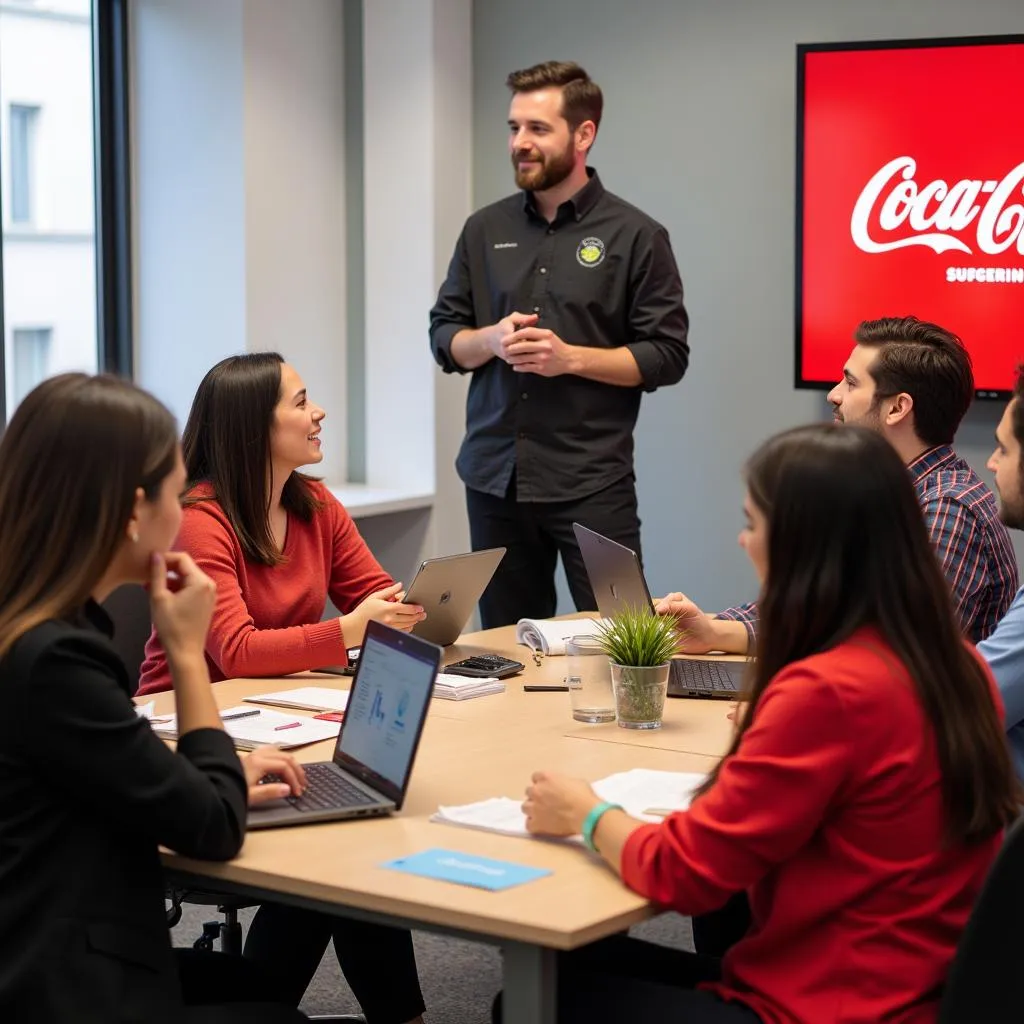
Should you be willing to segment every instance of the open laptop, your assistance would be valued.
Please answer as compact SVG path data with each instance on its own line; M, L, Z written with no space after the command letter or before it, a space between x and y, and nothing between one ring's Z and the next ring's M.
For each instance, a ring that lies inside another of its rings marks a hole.
M413 634L433 643L446 646L456 642L469 620L475 607L506 551L505 547L501 547L435 558L423 561L406 592L405 603L422 605L427 617L413 628Z
M635 551L575 522L573 526L601 617L610 618L626 608L649 607L653 615L653 604L638 556ZM740 698L745 667L743 662L731 662L713 658L677 658L672 660L667 695L674 697L691 697L735 700Z
M439 646L373 621L369 622L332 761L305 764L308 786L302 797L291 797L250 809L247 828L254 829L387 814L402 808L442 653Z

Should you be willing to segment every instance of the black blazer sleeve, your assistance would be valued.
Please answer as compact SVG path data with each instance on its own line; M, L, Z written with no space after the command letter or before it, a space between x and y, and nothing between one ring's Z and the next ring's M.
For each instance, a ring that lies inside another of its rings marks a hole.
M154 734L148 722L138 716L120 681L124 668L105 638L84 631L64 632L42 646L17 686L5 713L17 715L16 741L23 757L55 791L64 791L66 798L120 829L144 835L187 856L215 860L229 859L238 853L244 838L247 803L247 783L230 739L222 730L198 729L180 738L176 753Z

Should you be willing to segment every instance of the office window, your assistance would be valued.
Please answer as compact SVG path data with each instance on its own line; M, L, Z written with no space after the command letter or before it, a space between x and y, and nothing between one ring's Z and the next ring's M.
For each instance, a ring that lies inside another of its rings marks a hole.
M16 328L12 330L13 348L13 380L14 404L18 404L26 395L48 375L52 332L51 328Z
M10 222L19 224L32 222L33 164L35 127L39 111L39 107L11 104L9 112L10 213Z
M127 157L126 20L127 0L54 0L43 5L0 3L0 107L3 129L0 139L0 198L2 243L0 269L0 429L24 394L47 375L74 370L130 373L130 297L128 291Z

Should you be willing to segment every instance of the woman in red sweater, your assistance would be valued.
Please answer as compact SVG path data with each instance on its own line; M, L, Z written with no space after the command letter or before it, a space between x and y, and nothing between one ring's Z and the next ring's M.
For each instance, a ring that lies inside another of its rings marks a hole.
M347 663L346 649L360 645L368 620L375 619L407 631L425 616L421 607L401 603L401 589L378 564L342 504L320 483L296 470L322 460L320 433L325 412L310 401L300 376L275 353L252 353L223 360L207 373L196 394L182 440L189 485L177 548L190 554L217 585L217 603L205 650L213 683L228 678L281 675ZM154 631L147 645L138 694L143 695L171 688L166 658ZM321 621L328 595L342 616Z
M402 603L402 584L393 582L374 558L345 509L321 483L297 471L300 467L322 461L320 430L326 412L311 402L297 372L276 353L252 353L223 359L206 374L193 401L181 444L189 483L177 543L216 584L216 604L204 651L212 683L234 677L275 676L347 663L346 649L359 645L371 618L408 632L425 616L421 607ZM423 1008L410 932L266 903L254 917L243 950L298 1004L332 937L342 970L371 1024L400 1024L420 1020ZM171 687L166 657L155 631L148 640L138 693L142 695ZM328 595L342 614L322 621Z
M749 673L749 706L729 750L688 809L652 826L601 802L587 783L544 772L534 775L524 806L529 830L544 835L582 834L633 890L684 915L706 915L740 892L749 896L750 926L721 960L671 951L622 936L562 958L559 1021L619 1019L697 1024L925 1024L936 1020L943 982L957 942L1006 826L1018 813L1018 794L1000 720L999 699L988 670L962 637L905 468L884 439L865 429L820 424L783 433L756 451L747 468L746 524L739 539L762 581L759 654Z

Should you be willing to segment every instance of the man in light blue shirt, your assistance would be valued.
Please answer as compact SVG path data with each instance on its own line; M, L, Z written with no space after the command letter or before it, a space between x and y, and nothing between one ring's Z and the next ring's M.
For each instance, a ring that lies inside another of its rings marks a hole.
M989 637L977 644L977 648L991 667L1004 702L1006 727L1017 775L1024 780L1024 587L1020 587L1004 616ZM1024 472L1021 467L1024 456L1024 364L1018 370L1018 379L1011 399L1004 412L996 431L996 447L986 466L994 473L1000 518L1010 529L1024 529Z

